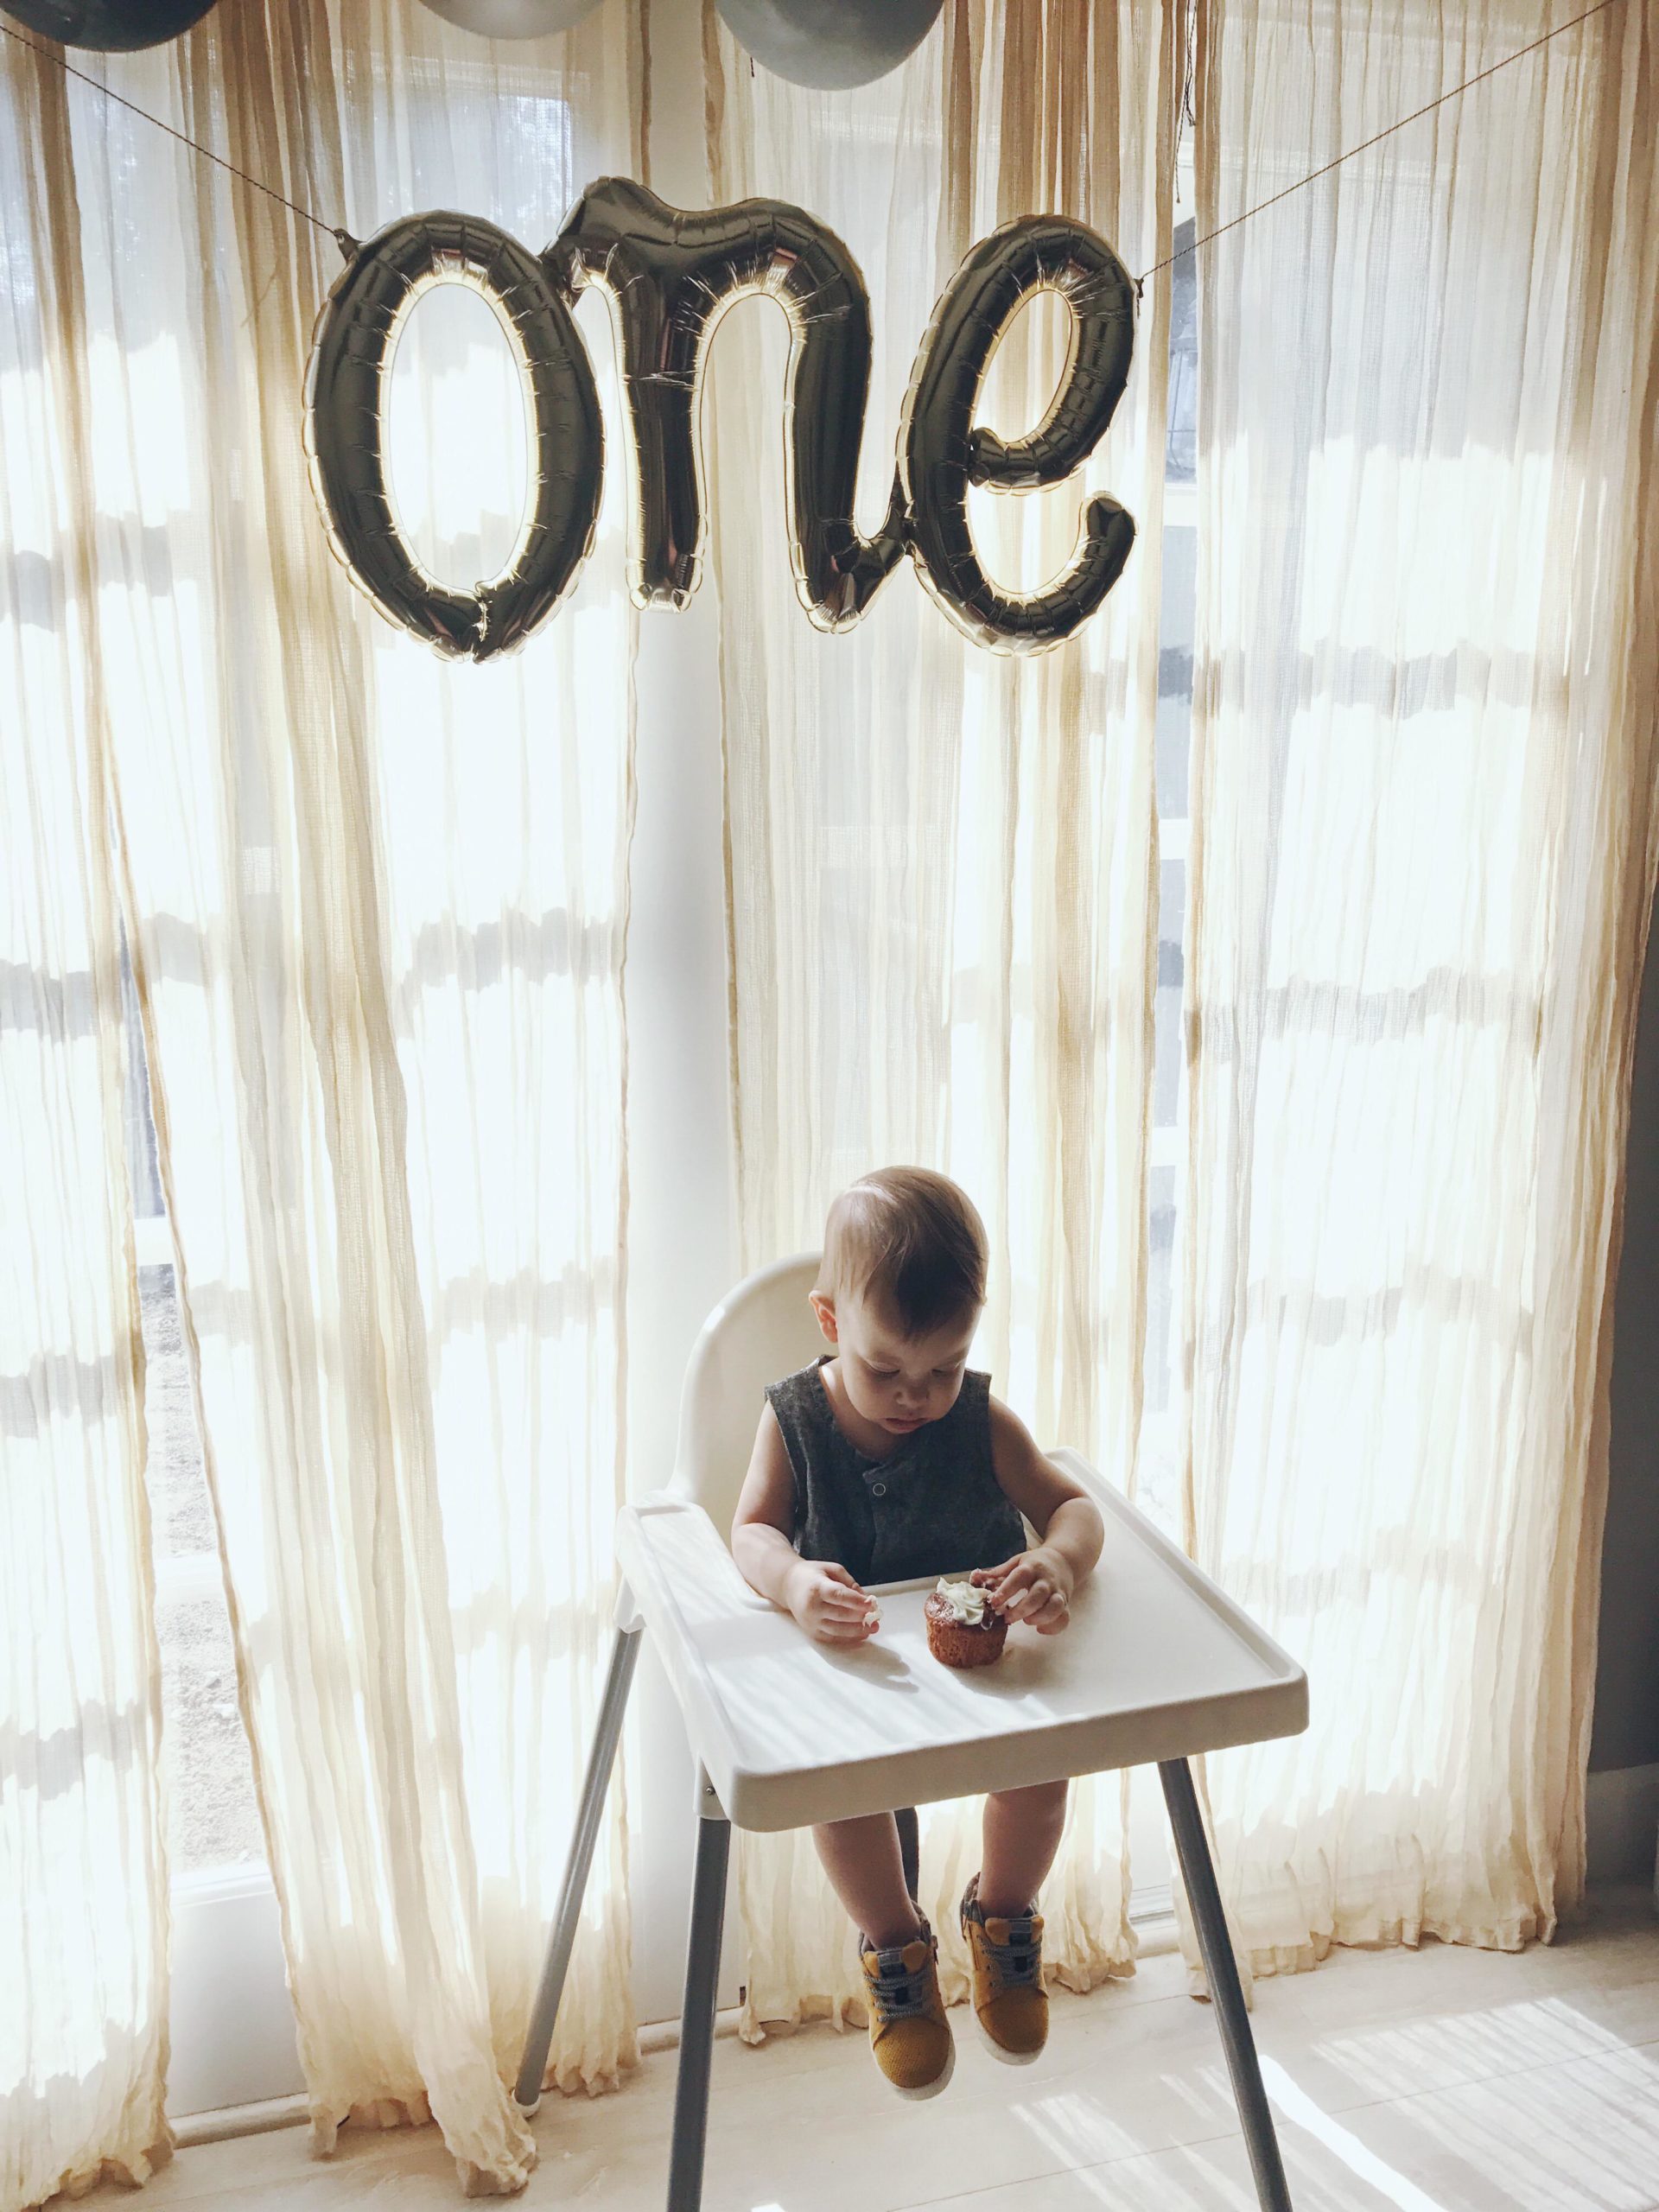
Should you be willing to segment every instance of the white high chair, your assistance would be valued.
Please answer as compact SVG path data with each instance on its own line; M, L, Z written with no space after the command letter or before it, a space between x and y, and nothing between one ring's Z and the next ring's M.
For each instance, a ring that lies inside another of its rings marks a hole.
M1289 2196L1188 1760L1195 1753L1297 1733L1307 1725L1307 1686L1302 1670L1074 1451L1051 1454L1096 1499L1107 1524L1106 1547L1062 1637L1046 1639L1015 1626L997 1667L969 1674L943 1669L928 1655L921 1610L931 1580L883 1589L880 1630L868 1644L847 1650L822 1648L742 1581L726 1542L768 1382L805 1365L823 1346L807 1298L819 1262L810 1254L764 1268L737 1287L706 1322L687 1366L675 1472L667 1491L622 1510L618 1525L619 1591L615 1644L516 2094L524 2110L535 2111L642 1632L657 1639L700 1766L699 1823L667 2202L670 2212L699 2212L731 1824L766 1832L1156 1761L1263 2212L1289 2212Z

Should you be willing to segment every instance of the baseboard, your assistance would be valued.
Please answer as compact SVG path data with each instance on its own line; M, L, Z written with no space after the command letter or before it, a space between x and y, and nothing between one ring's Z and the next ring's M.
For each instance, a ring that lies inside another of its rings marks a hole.
M1633 1883L1651 1885L1656 1883L1656 1854L1659 1848L1659 1764L1590 1772L1586 1793L1586 1840L1587 1880L1592 1885Z
M182 2149L305 2124L309 2120L308 2099L302 2094L237 2106L188 2115L172 2122L176 2147Z

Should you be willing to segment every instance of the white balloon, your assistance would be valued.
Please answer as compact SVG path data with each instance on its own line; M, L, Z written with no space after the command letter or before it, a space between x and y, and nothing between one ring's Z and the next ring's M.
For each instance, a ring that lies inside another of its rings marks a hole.
M763 67L790 81L810 88L839 90L866 85L895 69L924 40L940 14L944 0L716 0L719 13L735 38Z
M484 36L505 40L524 39L556 33L570 28L592 11L600 0L423 0L430 10L452 24Z

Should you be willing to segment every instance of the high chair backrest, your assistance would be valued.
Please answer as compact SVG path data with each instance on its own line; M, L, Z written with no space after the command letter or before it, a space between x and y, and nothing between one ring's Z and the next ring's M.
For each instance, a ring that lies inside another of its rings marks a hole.
M827 1348L808 1300L819 1268L818 1254L798 1255L760 1270L736 1286L709 1317L693 1348L684 1378L675 1471L670 1489L704 1508L726 1541L741 1488L750 1459L766 1384L801 1368Z

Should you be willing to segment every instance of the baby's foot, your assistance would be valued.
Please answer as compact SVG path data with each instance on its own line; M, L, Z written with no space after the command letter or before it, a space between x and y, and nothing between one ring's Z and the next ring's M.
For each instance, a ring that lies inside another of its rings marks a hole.
M918 1937L902 1946L880 1949L868 1948L861 1937L861 1961L864 1976L872 2056L883 2075L900 2094L917 2100L935 2096L949 2082L954 2065L954 2043L941 1998L937 1967L937 1943L925 1919Z
M961 1901L961 1921L971 1956L973 2006L982 2036L993 2056L1006 2063L1026 2064L1036 2060L1046 2044L1048 2023L1048 2001L1043 1979L1041 1946L1043 1920L1034 1909L1017 1916L986 1916L978 1901L976 1875Z

